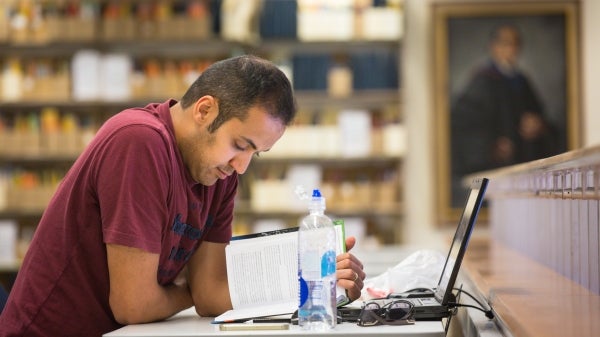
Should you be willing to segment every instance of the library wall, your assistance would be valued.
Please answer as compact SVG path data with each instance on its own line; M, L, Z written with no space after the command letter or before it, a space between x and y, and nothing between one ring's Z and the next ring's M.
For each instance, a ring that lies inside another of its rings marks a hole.
M305 1L277 0L257 1L199 0L111 1L11 0L0 3L0 161L0 261L16 270L45 206L68 169L105 120L125 108L180 97L193 80L215 60L243 53L251 53L273 60L290 77L295 89L299 108L298 119L272 151L254 160L247 174L241 177L234 226L235 234L293 226L304 211L293 192L295 186L321 187L328 200L328 212L332 217L346 219L349 233L380 245L401 242L402 204L402 163L406 145L400 97L400 43L403 32L402 1Z

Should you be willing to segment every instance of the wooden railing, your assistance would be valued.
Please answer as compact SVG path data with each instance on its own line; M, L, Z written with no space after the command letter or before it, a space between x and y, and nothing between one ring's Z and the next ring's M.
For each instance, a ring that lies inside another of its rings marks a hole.
M490 183L487 195L490 205L489 214L491 234L493 238L560 273L595 293L600 294L600 221L600 146L566 153L561 155L499 170L490 172Z
M464 270L481 294L486 297L498 315L499 320L512 336L600 336L600 146L569 152L553 157L496 170L478 173L474 176L487 176L490 180L487 193L489 218L489 237L481 242L471 244L466 257ZM472 176L465 179L470 182Z

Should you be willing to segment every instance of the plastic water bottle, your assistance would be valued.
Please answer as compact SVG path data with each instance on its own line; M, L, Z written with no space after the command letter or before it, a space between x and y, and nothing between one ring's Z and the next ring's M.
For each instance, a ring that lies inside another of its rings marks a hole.
M324 214L325 206L325 200L321 195L319 190L315 189L309 203L309 215L303 218L299 224L298 241L298 258L299 290L300 296L298 315L298 325L305 330L327 330L335 327L337 311L336 304L336 234L332 220Z

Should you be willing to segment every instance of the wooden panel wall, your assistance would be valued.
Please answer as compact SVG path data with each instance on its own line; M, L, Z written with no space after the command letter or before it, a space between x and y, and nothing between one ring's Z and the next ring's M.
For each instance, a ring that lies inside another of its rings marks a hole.
M504 244L549 267L595 293L600 295L600 220L600 147L575 152L491 173L488 191L491 237Z

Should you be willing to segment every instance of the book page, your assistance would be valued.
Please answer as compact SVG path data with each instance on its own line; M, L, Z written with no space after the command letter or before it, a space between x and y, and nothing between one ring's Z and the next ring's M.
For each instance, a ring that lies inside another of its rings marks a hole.
M297 231L275 235L243 240L234 241L226 248L227 260L227 268L231 299L234 310L245 306L260 305L273 302L296 301L298 296L297 271Z

